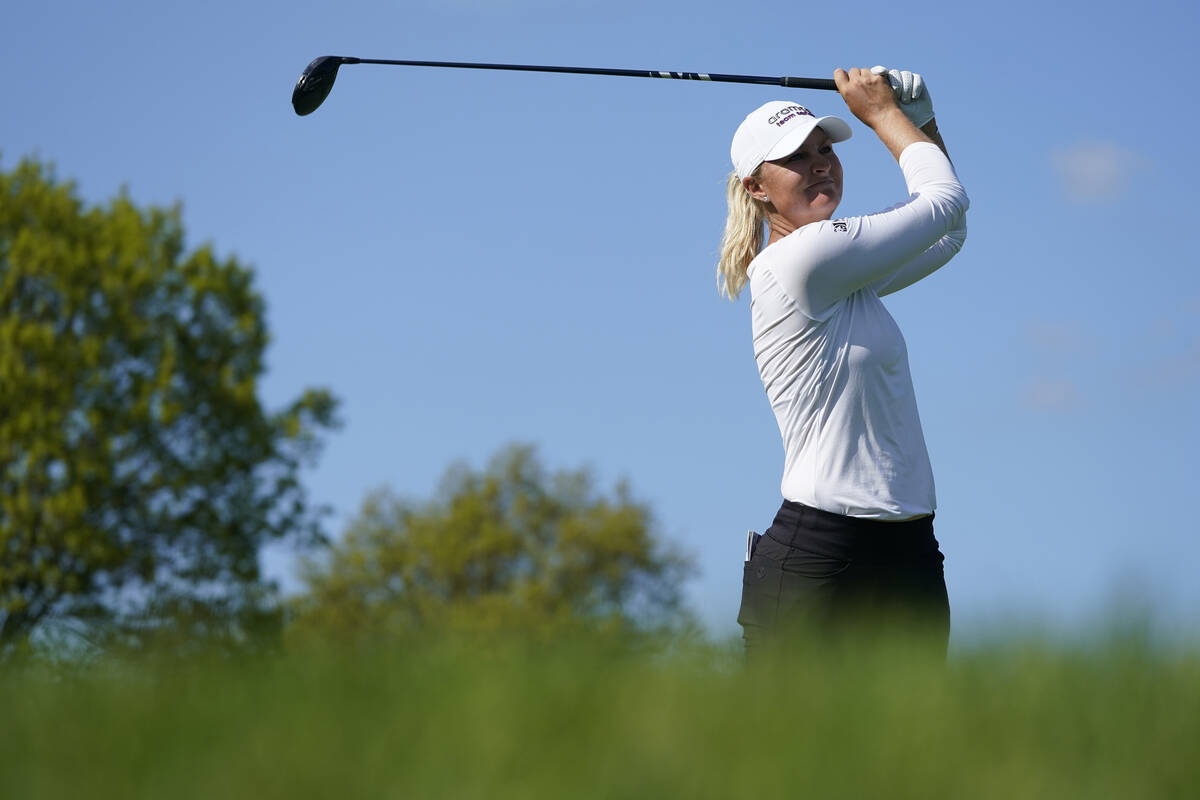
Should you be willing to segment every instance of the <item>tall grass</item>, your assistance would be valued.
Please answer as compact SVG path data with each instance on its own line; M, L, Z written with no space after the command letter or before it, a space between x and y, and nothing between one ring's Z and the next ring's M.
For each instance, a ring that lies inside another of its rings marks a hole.
M694 643L669 649L578 640L554 643L491 639L346 649L326 645L245 661L101 660L78 674L12 665L0 672L0 797L5 798L533 798L746 798L813 797L1111 798L1194 797L1200 782L1200 664L1195 651L1113 642L1085 647L1002 640L955 653L946 664L932 663L896 644L855 652L793 654L788 662L743 667L737 645Z

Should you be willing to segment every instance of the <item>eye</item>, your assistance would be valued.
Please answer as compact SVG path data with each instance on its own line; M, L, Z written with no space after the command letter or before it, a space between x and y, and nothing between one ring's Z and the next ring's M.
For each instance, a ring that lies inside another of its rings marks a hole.
M826 144L819 149L819 152L826 155L830 154L834 151L832 145Z

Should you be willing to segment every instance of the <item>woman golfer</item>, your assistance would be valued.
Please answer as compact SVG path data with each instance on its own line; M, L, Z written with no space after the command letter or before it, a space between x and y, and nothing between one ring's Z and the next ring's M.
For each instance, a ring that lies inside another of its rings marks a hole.
M750 547L739 614L748 655L778 643L797 641L797 631L840 634L863 627L923 631L944 656L949 634L949 609L940 551L933 533L935 498L933 476L921 428L903 335L879 298L909 286L944 265L963 246L968 201L937 132L930 99L918 74L877 69L836 70L835 82L850 111L877 135L898 162L910 193L902 203L872 215L833 218L842 196L843 169L832 145L852 136L848 124L833 116L818 117L790 100L767 103L747 116L733 136L728 194L729 212L718 271L719 286L732 300L749 283L754 352L762 382L780 428L785 454L781 488L784 500L768 531Z

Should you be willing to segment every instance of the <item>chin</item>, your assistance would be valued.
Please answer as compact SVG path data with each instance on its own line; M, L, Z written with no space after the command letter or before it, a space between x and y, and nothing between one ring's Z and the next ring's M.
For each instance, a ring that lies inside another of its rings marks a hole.
M834 193L821 193L810 206L819 209L823 212L828 211L831 215L840 204L841 196L841 191Z
M826 220L831 219L838 208L839 202L835 200L821 208L822 218Z

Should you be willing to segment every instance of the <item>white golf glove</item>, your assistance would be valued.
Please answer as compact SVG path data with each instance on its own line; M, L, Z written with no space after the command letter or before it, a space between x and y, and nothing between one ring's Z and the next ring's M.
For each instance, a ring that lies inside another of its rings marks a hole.
M921 127L934 118L932 99L921 75L907 70L888 69L882 66L875 66L871 71L875 74L886 74L888 78L899 106L906 116L915 126Z

